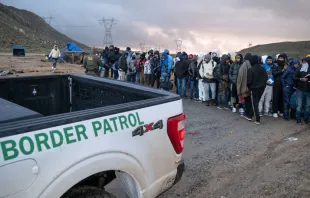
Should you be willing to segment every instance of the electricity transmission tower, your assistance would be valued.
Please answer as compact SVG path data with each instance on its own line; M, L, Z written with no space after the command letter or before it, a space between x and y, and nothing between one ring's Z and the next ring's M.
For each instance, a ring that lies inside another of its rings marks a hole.
M181 52L182 48L181 48L183 40L182 42L182 39L177 39L173 41L176 43L177 48L176 52Z
M112 33L111 33L113 25L116 25L118 21L116 19L112 18L111 19L101 18L103 19L99 20L99 23L104 26L105 30L105 34L103 44L106 46L112 45L113 44Z
M48 17L42 17L46 22L47 23L50 25L52 21L54 18L55 17L50 16Z
M140 42L140 48L141 52L144 52L145 48L145 44L146 46L145 42Z

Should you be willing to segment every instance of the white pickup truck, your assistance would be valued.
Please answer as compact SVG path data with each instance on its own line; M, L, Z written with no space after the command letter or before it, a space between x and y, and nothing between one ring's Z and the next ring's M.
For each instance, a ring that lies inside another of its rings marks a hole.
M115 197L103 188L117 177L128 197L138 198L142 197L151 198L156 197L171 187L181 179L184 168L184 164L181 158L183 149L184 131L184 116L181 98L171 93L129 83L94 77L72 74L74 75L62 75L4 78L0 79L0 198L60 198Z

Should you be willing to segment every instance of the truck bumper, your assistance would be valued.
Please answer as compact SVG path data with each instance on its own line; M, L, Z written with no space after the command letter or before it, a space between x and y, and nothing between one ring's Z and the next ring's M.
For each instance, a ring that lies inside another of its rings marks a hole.
M177 168L177 172L174 183L173 185L177 184L181 179L185 168L185 164L183 159L182 159L179 164Z

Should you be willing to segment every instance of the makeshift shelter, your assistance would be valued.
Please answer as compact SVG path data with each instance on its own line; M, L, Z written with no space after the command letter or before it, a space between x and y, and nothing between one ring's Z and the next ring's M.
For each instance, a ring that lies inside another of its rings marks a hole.
M26 54L24 46L15 45L17 46L13 46L13 56L25 56Z
M66 46L62 49L60 50L61 54L61 57L67 62L78 64L81 64L83 60L83 58L85 54L85 52L79 47L74 43L72 42L68 42Z

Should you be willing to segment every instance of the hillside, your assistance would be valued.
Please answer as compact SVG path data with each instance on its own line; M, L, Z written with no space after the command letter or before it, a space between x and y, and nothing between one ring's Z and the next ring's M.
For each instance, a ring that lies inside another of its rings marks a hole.
M39 16L29 11L25 10L18 9L10 6L6 6L0 3L0 52L11 52L14 45L24 45L26 49L26 52L33 52L40 53L48 51L56 44L61 48L65 46L67 42L71 41L74 42L83 49L87 50L89 47L73 40L65 35L59 32L52 27L48 24Z
M279 53L284 52L290 57L297 57L301 58L306 56L306 55L310 54L310 41L300 41L296 42L286 42L274 43L262 45L252 46L254 47L244 49L239 52L243 54L250 52L251 53L253 53L259 55L272 55L274 56Z

